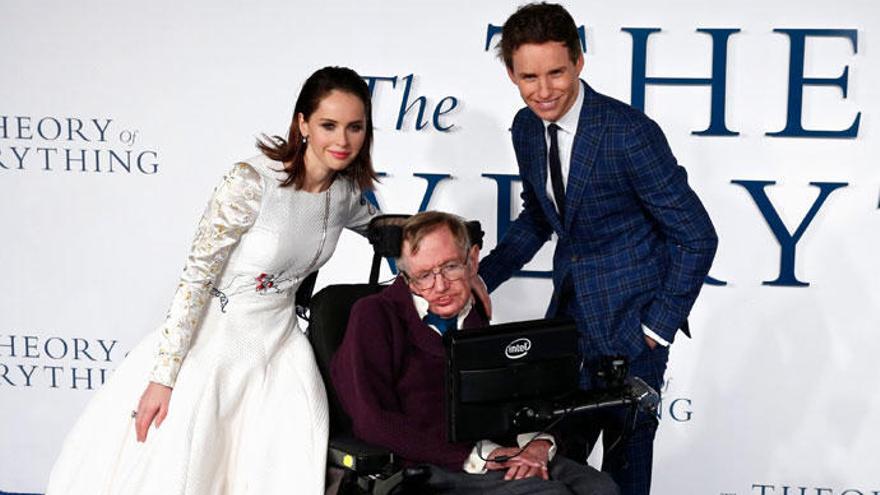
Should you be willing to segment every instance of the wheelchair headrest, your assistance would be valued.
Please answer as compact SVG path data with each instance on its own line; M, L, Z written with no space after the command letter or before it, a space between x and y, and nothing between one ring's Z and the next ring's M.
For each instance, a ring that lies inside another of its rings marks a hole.
M412 215L392 214L378 216L372 219L368 227L367 237L377 256L398 258L402 247L403 225ZM482 250L484 233L478 220L465 222L471 245L477 245Z

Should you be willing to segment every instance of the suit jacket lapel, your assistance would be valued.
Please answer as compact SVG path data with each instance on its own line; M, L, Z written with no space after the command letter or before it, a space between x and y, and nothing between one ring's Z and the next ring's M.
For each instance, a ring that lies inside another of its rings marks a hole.
M605 118L600 97L583 81L581 89L585 92L583 105L581 110L572 150L565 200L566 209L565 230L570 229L575 214L585 193L586 185L596 157L605 128Z

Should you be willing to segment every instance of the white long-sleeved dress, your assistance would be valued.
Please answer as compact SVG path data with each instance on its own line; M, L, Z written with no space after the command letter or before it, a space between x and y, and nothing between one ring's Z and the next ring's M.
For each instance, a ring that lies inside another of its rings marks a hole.
M324 193L308 193L291 187L279 188L281 164L261 156L235 165L215 190L201 220L180 281L164 324L136 347L92 399L67 438L50 477L46 495L167 495L320 494L324 487L328 421L325 391L309 343L297 325L293 296L302 280L328 260L344 227L362 232L375 212L349 179L339 178ZM151 428L146 443L136 443L133 413L149 380L174 387L167 417L159 429Z

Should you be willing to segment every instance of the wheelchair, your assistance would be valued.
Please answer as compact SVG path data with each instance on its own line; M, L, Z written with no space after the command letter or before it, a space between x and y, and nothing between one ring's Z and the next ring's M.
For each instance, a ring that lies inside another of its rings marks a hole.
M307 334L326 388L330 418L330 436L328 452L328 463L330 467L343 470L337 495L373 494L378 495L424 493L417 488L427 477L427 468L413 467L402 469L394 454L386 449L357 440L352 433L352 423L340 404L330 377L330 364L333 356L342 342L348 322L350 309L358 299L377 293L386 288L378 280L382 258L397 257L402 243L402 224L410 215L383 215L370 222L367 236L375 251L368 283L330 285L313 295L317 272L310 275L299 288L296 296L297 314L308 321ZM468 229L472 244L482 245L482 233L479 222L469 222Z
M352 435L352 420L347 416L338 399L330 375L330 363L336 351L341 344L348 324L350 310L358 299L380 292L385 288L378 280L382 258L397 258L402 244L402 224L410 215L384 215L371 220L367 237L374 251L370 276L368 283L330 285L313 295L317 272L309 275L296 293L297 315L308 321L307 334L326 388L330 418L330 435L328 453L328 466L343 472L337 495L359 495L363 494L390 495L423 494L425 490L423 486L429 475L428 468L424 466L402 468L393 453L386 449L360 441ZM607 388L578 394L565 407L547 416L546 420L576 412L582 412L607 407L631 406L634 413L637 405L648 411L656 407L659 397L656 392L638 379L623 381L627 371L619 366L611 369L617 376L607 382L617 384ZM482 248L483 234L479 221L466 222L471 243Z

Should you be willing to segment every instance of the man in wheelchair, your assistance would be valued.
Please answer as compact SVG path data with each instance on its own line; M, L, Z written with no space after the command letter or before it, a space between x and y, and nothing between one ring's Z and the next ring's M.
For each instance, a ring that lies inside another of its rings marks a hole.
M609 476L592 468L555 455L555 443L552 436L523 434L503 445L487 440L474 444L448 442L444 415L444 374L445 358L442 334L488 325L484 311L471 292L470 279L477 273L479 248L470 244L465 224L456 216L439 212L425 212L412 217L403 224L403 244L397 264L401 274L392 285L381 292L361 299L353 307L344 339L331 364L332 381L341 404L352 420L353 432L359 439L389 449L406 465L427 464L429 471L424 493L618 494L619 490Z

